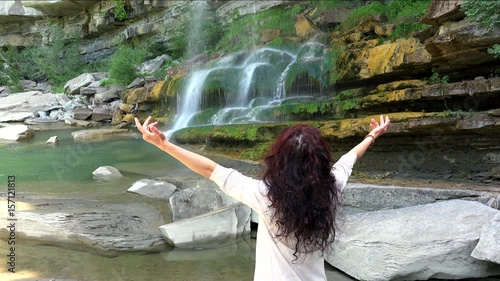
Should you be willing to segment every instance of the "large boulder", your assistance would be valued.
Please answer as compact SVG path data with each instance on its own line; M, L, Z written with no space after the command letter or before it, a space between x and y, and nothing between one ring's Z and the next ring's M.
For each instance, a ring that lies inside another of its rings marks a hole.
M138 71L139 73L148 74L152 74L160 70L161 67L165 62L166 61L171 59L169 55L164 54L152 59L144 62L138 67Z
M487 261L495 263L500 264L500 213L497 213L489 222L483 225L481 235L478 243L471 255L475 258L481 260Z
M133 183L131 187L126 191L130 192L135 193L149 197L163 199L169 199L176 190L177 188L172 184L167 182L154 180L145 179L141 179Z
M112 120L112 112L110 108L106 107L97 107L93 109L91 117L91 120L94 121L98 122L99 121Z
M99 81L105 79L107 75L103 73L84 73L70 80L64 85L64 89L65 93L72 95L81 93L80 92L81 88L91 85L94 82Z
M208 188L189 188L176 192L170 199L170 204L172 209L173 221L177 221L182 219L194 217L220 208L225 206L223 199L219 192L217 190Z
M339 230L331 253L325 258L330 264L359 280L424 280L432 278L448 279L476 278L500 274L500 267L492 263L478 260L470 256L481 235L481 227L495 216L499 211L476 202L460 200L447 201L391 210L386 210L348 215L339 224Z
M160 230L163 237L170 245L177 247L186 247L193 248L204 247L218 243L227 243L229 239L235 239L250 233L250 208L243 204L239 203L192 218L182 220L161 226Z
M10 126L0 127L0 140L17 141L31 138L34 134L32 129L25 125L14 125Z
M51 108L55 106L60 106L58 95L50 93L44 93L37 91L30 91L7 96L0 99L0 111L26 112L30 112L34 113L40 110L46 110L47 108Z

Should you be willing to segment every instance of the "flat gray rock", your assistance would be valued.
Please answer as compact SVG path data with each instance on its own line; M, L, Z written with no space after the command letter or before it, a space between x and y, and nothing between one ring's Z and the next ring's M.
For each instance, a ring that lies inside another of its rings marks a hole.
M90 129L88 130L83 130L72 132L71 134L74 140L99 140L111 138L115 137L128 136L138 136L138 133L134 131L126 129Z
M160 252L166 248L166 244L157 228L164 223L162 216L157 210L147 204L139 203L128 203L120 204L104 203L90 200L56 199L38 200L27 202L34 206L34 210L20 211L16 212L17 222L16 239L25 239L46 245L62 246L66 248L85 251L108 256L115 256L122 252ZM5 236L7 230L4 226L0 231L0 235Z
M25 125L8 125L10 126L0 127L0 140L15 141L17 141L31 138L34 134L32 129Z
M147 179L142 179L133 183L131 187L126 191L142 195L153 198L165 199L169 199L176 190L177 188L172 184L167 182Z

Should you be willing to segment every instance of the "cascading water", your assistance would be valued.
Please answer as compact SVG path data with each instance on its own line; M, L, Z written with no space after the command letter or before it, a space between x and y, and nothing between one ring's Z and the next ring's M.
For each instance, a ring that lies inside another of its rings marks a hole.
M185 91L182 99L181 106L180 114L177 119L173 127L169 132L170 133L182 128L187 127L188 123L192 116L200 110L201 98L203 87L205 80L210 73L213 69L208 70L203 70L192 73L189 79L188 86Z
M214 68L194 71L188 79L186 87L182 94L182 99L180 104L177 118L173 127L167 132L170 133L190 125L190 120L199 112L203 109L202 102L203 91L208 77L213 73L220 71L227 71L236 76L238 80L238 88L234 97L227 97L231 102L217 112L211 119L211 124L222 124L231 123L235 120L243 121L248 120L253 120L252 117L247 115L251 112L251 91L255 84L254 80L256 71L259 69L262 71L273 71L277 66L281 66L280 72L296 59L295 55L289 52L279 50L270 48L262 48L248 54L246 59L238 63L238 56L245 55L241 53L233 54L222 58L214 64ZM266 99L273 100L276 87L276 81Z
M190 22L188 37L187 48L187 57L191 58L197 55L203 51L205 43L204 40L203 28L206 23L206 12L208 8L208 3L205 1L192 1L190 8L191 10L191 18L196 19L191 21Z
M318 79L325 76L321 73L325 62L325 55L328 50L325 45L315 42L310 42L303 45L297 54L271 48L263 48L248 52L240 52L231 54L211 63L212 68L197 70L190 75L179 99L181 102L178 107L178 115L174 125L170 132L189 126L219 124L226 124L276 121L274 117L279 107L295 104L319 101L324 101L326 97L322 96ZM293 81L292 85L286 86L286 80ZM308 83L306 89L303 85L301 81ZM290 87L290 95L286 90Z

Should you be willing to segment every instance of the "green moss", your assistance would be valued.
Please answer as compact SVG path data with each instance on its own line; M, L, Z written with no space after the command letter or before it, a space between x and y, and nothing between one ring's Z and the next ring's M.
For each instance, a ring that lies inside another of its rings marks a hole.
M343 118L348 113L354 111L352 110L357 110L360 108L360 104L358 98L360 94L353 90L349 89L341 92L336 95L333 102L335 106L336 116L338 118Z
M338 71L339 67L337 63L340 56L344 51L344 47L339 45L332 45L330 52L328 52L326 57L325 59L325 63L329 63L329 65L330 71L328 72L329 78L329 85L335 85L339 77L339 73Z
M210 108L202 111L196 114L190 119L189 126L195 126L202 125L211 124L212 117L219 111L219 108Z
M240 143L251 142L265 142L274 140L275 136L288 124L283 123L281 124L249 124L235 125L213 126L190 127L182 129L174 133L173 138L180 143L205 143L206 141L223 142L225 143L230 142Z
M281 37L277 37L266 44L267 47L280 49L281 50L289 51L290 52L295 53L300 49L301 45L301 44L295 41L290 40L286 38Z
M237 16L233 17L233 22L226 27L222 34L224 34L218 43L216 49L228 52L239 50L249 49L259 43L258 35L262 29L278 29L282 31L282 37L291 36L295 34L294 20L295 16L299 14L301 10L301 5L296 5L292 7L284 9L282 8L276 8L263 11L253 15L249 15L242 17ZM253 34L258 36L248 36Z
M334 105L333 101L316 101L314 102L309 102L294 104L285 104L278 106L266 108L261 111L257 116L258 120L265 121L270 121L274 122L279 121L281 122L290 121L323 120L332 118L335 116L334 109Z

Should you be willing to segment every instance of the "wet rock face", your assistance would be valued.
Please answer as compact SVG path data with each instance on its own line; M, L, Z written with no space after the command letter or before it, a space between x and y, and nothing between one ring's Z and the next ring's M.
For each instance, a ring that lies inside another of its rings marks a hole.
M430 69L431 55L424 49L424 45L420 43L414 38L408 39L399 39L394 42L364 49L349 49L340 56L338 64L342 66L339 70L339 76L337 83L342 85L347 84L367 82L373 82L380 83L386 81L393 81L396 77L403 76L412 76L428 72Z

